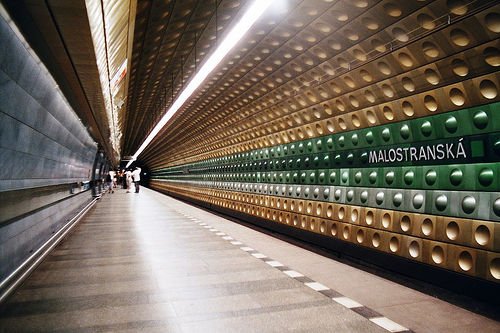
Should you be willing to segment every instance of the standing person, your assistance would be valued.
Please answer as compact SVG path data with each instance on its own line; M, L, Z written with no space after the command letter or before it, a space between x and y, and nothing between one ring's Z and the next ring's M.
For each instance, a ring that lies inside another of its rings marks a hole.
M108 193L114 193L113 187L114 183L114 176L112 171L109 171L107 175L106 176L106 185L108 189Z
M130 193L130 190L132 178L132 174L130 170L127 170L125 173L126 184L127 192L128 193Z
M140 176L141 168L137 167L136 168L133 172L132 175L135 187L135 193L139 193L140 185L139 187L140 180Z

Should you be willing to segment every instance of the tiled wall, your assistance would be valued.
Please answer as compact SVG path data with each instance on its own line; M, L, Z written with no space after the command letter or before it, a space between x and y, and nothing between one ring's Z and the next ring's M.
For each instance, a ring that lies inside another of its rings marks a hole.
M153 188L268 220L270 224L281 224L420 263L495 283L500 282L500 75L500 5L490 1L438 1L425 2L355 1L348 5L337 2L314 17L297 35L268 49L264 60L246 73L233 76L235 89L248 89L240 96L224 103L204 105L198 112L209 112L212 108L225 117L200 123L197 132L176 147L176 151L151 158ZM267 36L269 41L279 40L300 13L293 12L287 20ZM255 65L257 57L250 51L235 60L234 68L243 68L248 61ZM312 11L298 5L304 18ZM266 75L267 67L274 73Z

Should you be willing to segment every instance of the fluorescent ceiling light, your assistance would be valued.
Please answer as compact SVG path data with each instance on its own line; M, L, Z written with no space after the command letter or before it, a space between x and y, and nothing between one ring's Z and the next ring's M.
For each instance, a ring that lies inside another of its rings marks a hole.
M228 34L213 53L204 64L174 102L166 113L161 119L148 136L133 156L133 160L128 162L127 167L136 159L151 142L172 117L182 106L186 101L203 82L207 77L251 27L274 0L255 0L253 4L246 11L239 21Z

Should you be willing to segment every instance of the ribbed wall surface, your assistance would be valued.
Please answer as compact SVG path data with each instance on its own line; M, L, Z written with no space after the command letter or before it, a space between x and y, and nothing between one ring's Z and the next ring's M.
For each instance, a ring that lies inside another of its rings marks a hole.
M271 224L282 224L435 267L498 283L500 279L500 96L499 70L500 62L500 6L493 1L317 1L317 7L306 1L296 4L282 21L260 35L256 31L232 55L230 68L222 67L216 86L206 92L206 100L190 103L197 118L187 125L183 140L162 150L160 144L145 153L145 162L154 169L151 187L266 220Z
M31 53L6 19L0 17L0 39L2 43L0 50L0 162L0 281L33 252L66 222L66 217L91 199L89 182L92 176L92 170L98 147L67 102L55 82L36 56Z

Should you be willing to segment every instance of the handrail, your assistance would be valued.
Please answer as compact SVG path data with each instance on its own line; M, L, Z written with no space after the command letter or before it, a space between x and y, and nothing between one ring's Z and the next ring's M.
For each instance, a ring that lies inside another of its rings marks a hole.
M50 238L36 251L29 257L8 276L0 284L0 304L2 304L8 297L29 275L45 258L52 250L68 233L80 220L84 215L95 203L100 198L96 197L89 203L69 221L56 233Z

